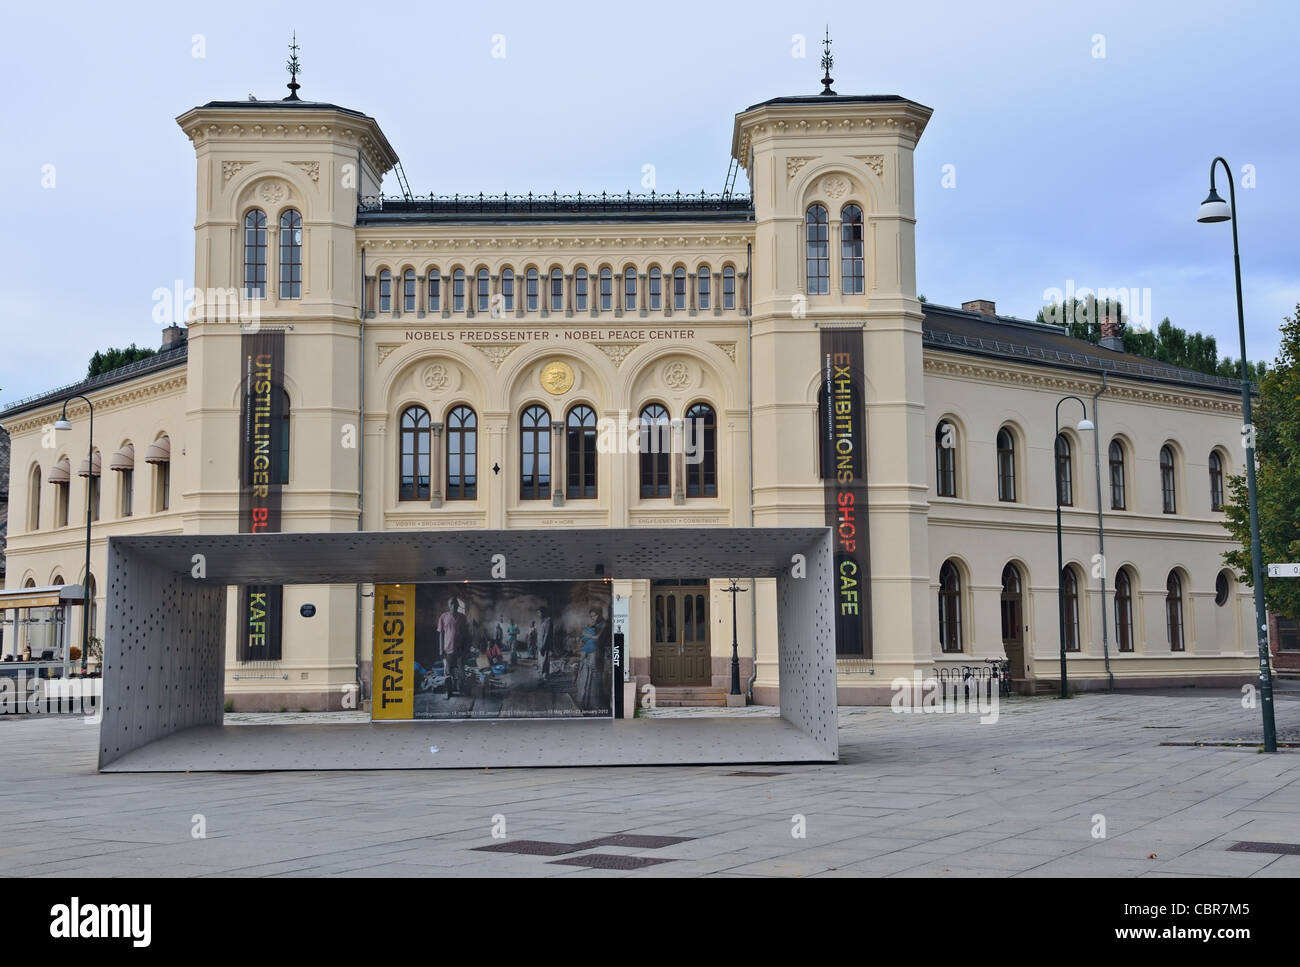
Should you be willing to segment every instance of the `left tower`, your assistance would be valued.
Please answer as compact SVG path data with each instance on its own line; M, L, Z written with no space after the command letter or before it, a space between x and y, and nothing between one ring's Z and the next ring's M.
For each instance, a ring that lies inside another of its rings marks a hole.
M356 242L358 197L379 194L381 181L398 159L374 118L328 103L297 100L295 96L281 101L214 101L186 112L177 119L196 152L195 304L190 316L186 429L185 478L175 481L186 497L186 533L231 533L249 529L247 504L241 511L241 469L247 462L244 396L252 333L283 333L283 363L275 380L284 393L273 410L271 470L278 492L278 529L284 531L344 531L358 529L360 420L361 268ZM226 693L238 708L337 708L357 674L356 592L353 587L286 587L265 633L276 638L274 650L245 652L237 645L248 624L247 605L236 592L229 595ZM299 613L305 603L316 608L311 618Z

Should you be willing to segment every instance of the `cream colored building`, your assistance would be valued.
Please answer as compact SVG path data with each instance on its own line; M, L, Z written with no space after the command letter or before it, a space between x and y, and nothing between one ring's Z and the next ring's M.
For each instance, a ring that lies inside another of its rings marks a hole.
M860 332L864 368L872 655L846 655L840 666L841 703L888 702L893 678L1007 655L1027 688L1059 676L1054 486L1057 400L1079 395L1099 424L1106 560L1099 558L1094 434L1077 432L1078 404L1061 407L1070 488L1063 514L1072 683L1104 687L1102 600L1115 684L1245 682L1256 674L1248 592L1220 564L1228 540L1211 491L1239 467L1240 401L1232 384L1072 340L1058 330L997 316L989 302L954 310L920 303L916 290L913 152L932 112L896 96L805 96L766 100L735 116L731 154L748 176L753 196L380 198L380 182L399 160L374 118L335 105L294 100L210 102L177 119L196 151L195 288L205 295L172 346L136 366L8 407L0 419L13 437L7 587L80 582L87 486L98 488L91 570L102 573L109 535L239 531L242 338L249 321L228 312L219 295L252 287L260 331L284 330L288 444L274 472L282 475L282 531L522 528L608 527L826 525L826 486L818 471L823 330ZM279 659L241 663L233 646L238 594L231 593L226 694L240 708L340 708L369 675L370 586L286 587ZM614 586L629 601L629 648L636 677L688 702L727 684L732 630L726 575L651 575ZM741 597L738 634L743 675L759 703L776 700L775 593L763 582ZM672 453L647 456L592 445L598 431L667 420ZM86 468L86 405L69 403L73 431L49 431L69 395L93 398L98 463ZM102 635L104 588L96 583L95 635Z

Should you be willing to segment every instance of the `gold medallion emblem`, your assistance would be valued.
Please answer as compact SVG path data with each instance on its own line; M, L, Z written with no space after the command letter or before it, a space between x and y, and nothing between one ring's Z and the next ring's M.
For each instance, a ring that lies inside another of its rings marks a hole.
M552 361L543 367L540 374L540 383L545 390L553 395L562 395L571 389L574 383L574 373L569 365L561 361Z

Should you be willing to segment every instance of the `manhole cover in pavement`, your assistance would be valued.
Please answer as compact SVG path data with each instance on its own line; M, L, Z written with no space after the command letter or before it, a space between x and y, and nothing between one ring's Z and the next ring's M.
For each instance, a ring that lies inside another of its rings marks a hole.
M1271 853L1290 855L1300 855L1300 844L1290 843L1281 843L1250 841L1239 842L1228 848L1228 851Z
M782 772L768 772L746 771L739 771L727 774L728 776L737 777L774 777L788 775L788 773Z
M680 837L657 835L625 834L618 834L591 841L587 845L593 847L614 846L657 849L673 845L678 843L691 841L695 837Z
M515 841L473 848L479 851L485 851L544 856L555 856L578 851L594 844L587 843L569 844L527 840Z
M673 862L673 859L609 854L589 854L581 856L567 857L563 859L551 861L551 865L569 865L608 870L632 870L663 863Z

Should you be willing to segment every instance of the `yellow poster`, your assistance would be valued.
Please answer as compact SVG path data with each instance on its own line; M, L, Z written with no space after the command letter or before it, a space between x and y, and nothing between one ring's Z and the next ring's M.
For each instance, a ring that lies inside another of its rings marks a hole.
M409 719L414 718L415 584L375 585L373 677L372 720Z

